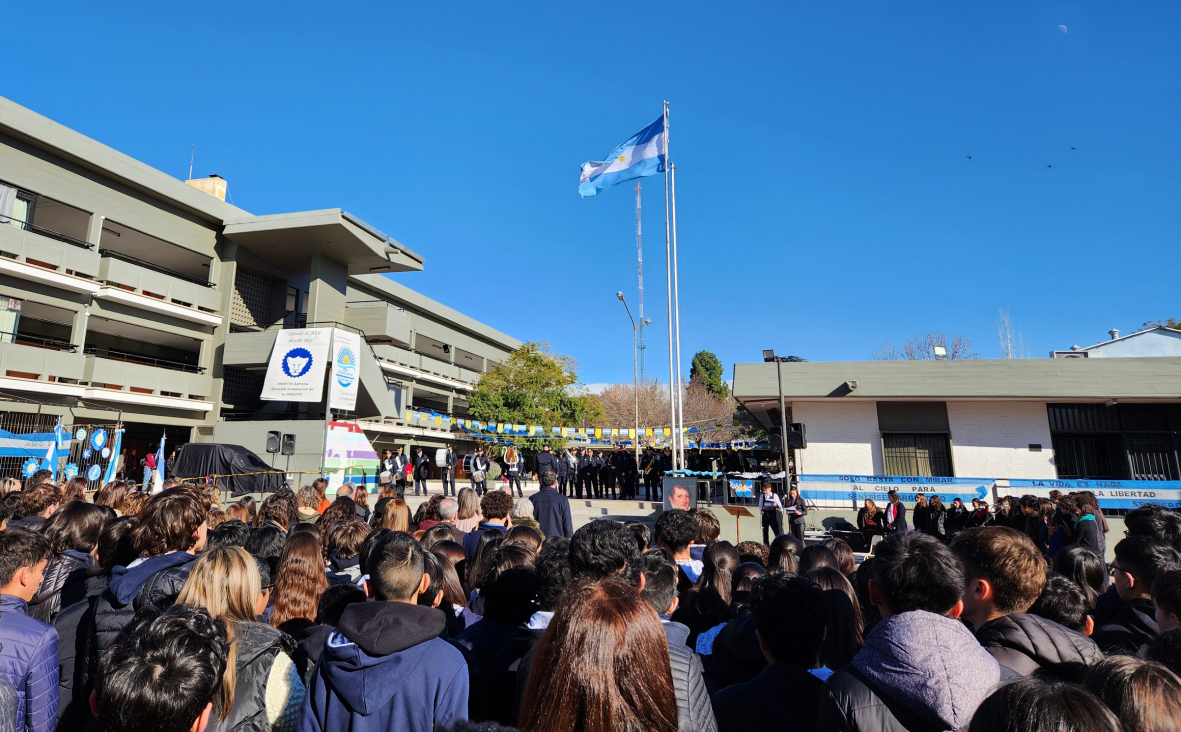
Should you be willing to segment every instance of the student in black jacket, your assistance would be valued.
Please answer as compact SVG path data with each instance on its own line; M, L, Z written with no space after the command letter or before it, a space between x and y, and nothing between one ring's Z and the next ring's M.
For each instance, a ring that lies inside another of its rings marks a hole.
M713 695L713 705L719 732L739 732L745 730L774 730L810 732L815 728L819 703L825 692L824 682L808 671L819 666L819 656L825 633L826 609L823 592L815 583L803 577L775 573L756 580L751 595L751 608L767 667L751 681L721 689Z
M1156 616L1156 608L1151 596L1152 585L1156 578L1168 571L1181 570L1181 562L1170 544L1163 540L1149 537L1133 536L1120 541L1115 548L1115 559L1110 565L1113 583L1123 603L1113 622L1103 625L1095 631L1093 638L1103 651L1109 654L1136 654L1140 647L1153 639L1159 631Z

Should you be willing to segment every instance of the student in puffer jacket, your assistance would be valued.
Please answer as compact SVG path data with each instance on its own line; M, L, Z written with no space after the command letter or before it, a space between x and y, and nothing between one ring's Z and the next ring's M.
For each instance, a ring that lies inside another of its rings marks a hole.
M876 624L850 665L835 672L826 683L828 693L821 699L816 732L903 732L916 729L955 730L967 726L977 708L1001 678L1000 666L959 619L963 609L964 571L945 544L928 535L915 533L890 536L875 547L873 576L868 585L871 602L879 608L883 619Z
M58 635L53 627L28 616L28 603L40 586L51 550L49 543L38 534L20 529L9 529L0 533L0 674L11 683L16 695L15 728L18 732L52 732L55 726L59 704L59 674L57 654Z

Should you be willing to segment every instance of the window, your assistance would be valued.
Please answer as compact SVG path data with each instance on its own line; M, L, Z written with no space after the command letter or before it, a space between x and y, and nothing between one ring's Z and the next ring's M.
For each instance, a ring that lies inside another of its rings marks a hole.
M288 286L287 290L285 311L287 315L301 310L300 309L299 305L300 301L300 288Z
M1049 424L1055 453L1055 463L1059 478L1100 478L1146 480L1177 480L1181 475L1178 463L1179 449L1181 445L1181 406L1158 404L1119 404L1086 403L1082 404L1047 404Z
M0 296L0 340L12 342L17 332L22 308L22 301L14 298Z
M948 477L953 476L949 436L944 434L902 433L887 433L882 436L885 471L886 475Z
M26 229L31 224L36 195L19 189L13 186L0 182L0 225L5 223L20 229Z

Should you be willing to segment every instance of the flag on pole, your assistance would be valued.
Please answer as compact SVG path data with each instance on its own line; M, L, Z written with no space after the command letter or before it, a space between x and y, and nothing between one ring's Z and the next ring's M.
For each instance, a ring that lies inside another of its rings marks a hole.
M609 187L632 180L665 172L665 146L666 136L664 115L613 150L604 161L588 161L582 165L579 192L582 197L592 196Z
M119 461L121 454L121 439L124 431L122 427L117 427L114 432L114 441L110 448L110 456L105 474L103 480L104 484L114 481L119 467Z
M152 477L152 481L151 494L160 493L163 489L163 484L165 464L164 452L166 434L161 439L155 460L156 464Z

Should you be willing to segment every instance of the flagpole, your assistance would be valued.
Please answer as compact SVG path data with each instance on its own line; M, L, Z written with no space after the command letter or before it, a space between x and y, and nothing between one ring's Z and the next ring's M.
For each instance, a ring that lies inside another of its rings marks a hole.
M673 441L672 460L672 469L677 471L679 458L676 446L676 427L677 423L674 366L674 346L673 335L674 329L672 299L672 273L669 180L669 104L666 99L663 103L664 123L664 151L665 155L664 170L666 221L666 296L668 323L670 411L670 422Z
M678 268L676 232L675 175L676 165L671 164L671 203L672 237L673 303L675 318L675 346L677 386L676 390L678 423L680 434L679 444L681 465L685 467L685 438L684 429L680 338Z

